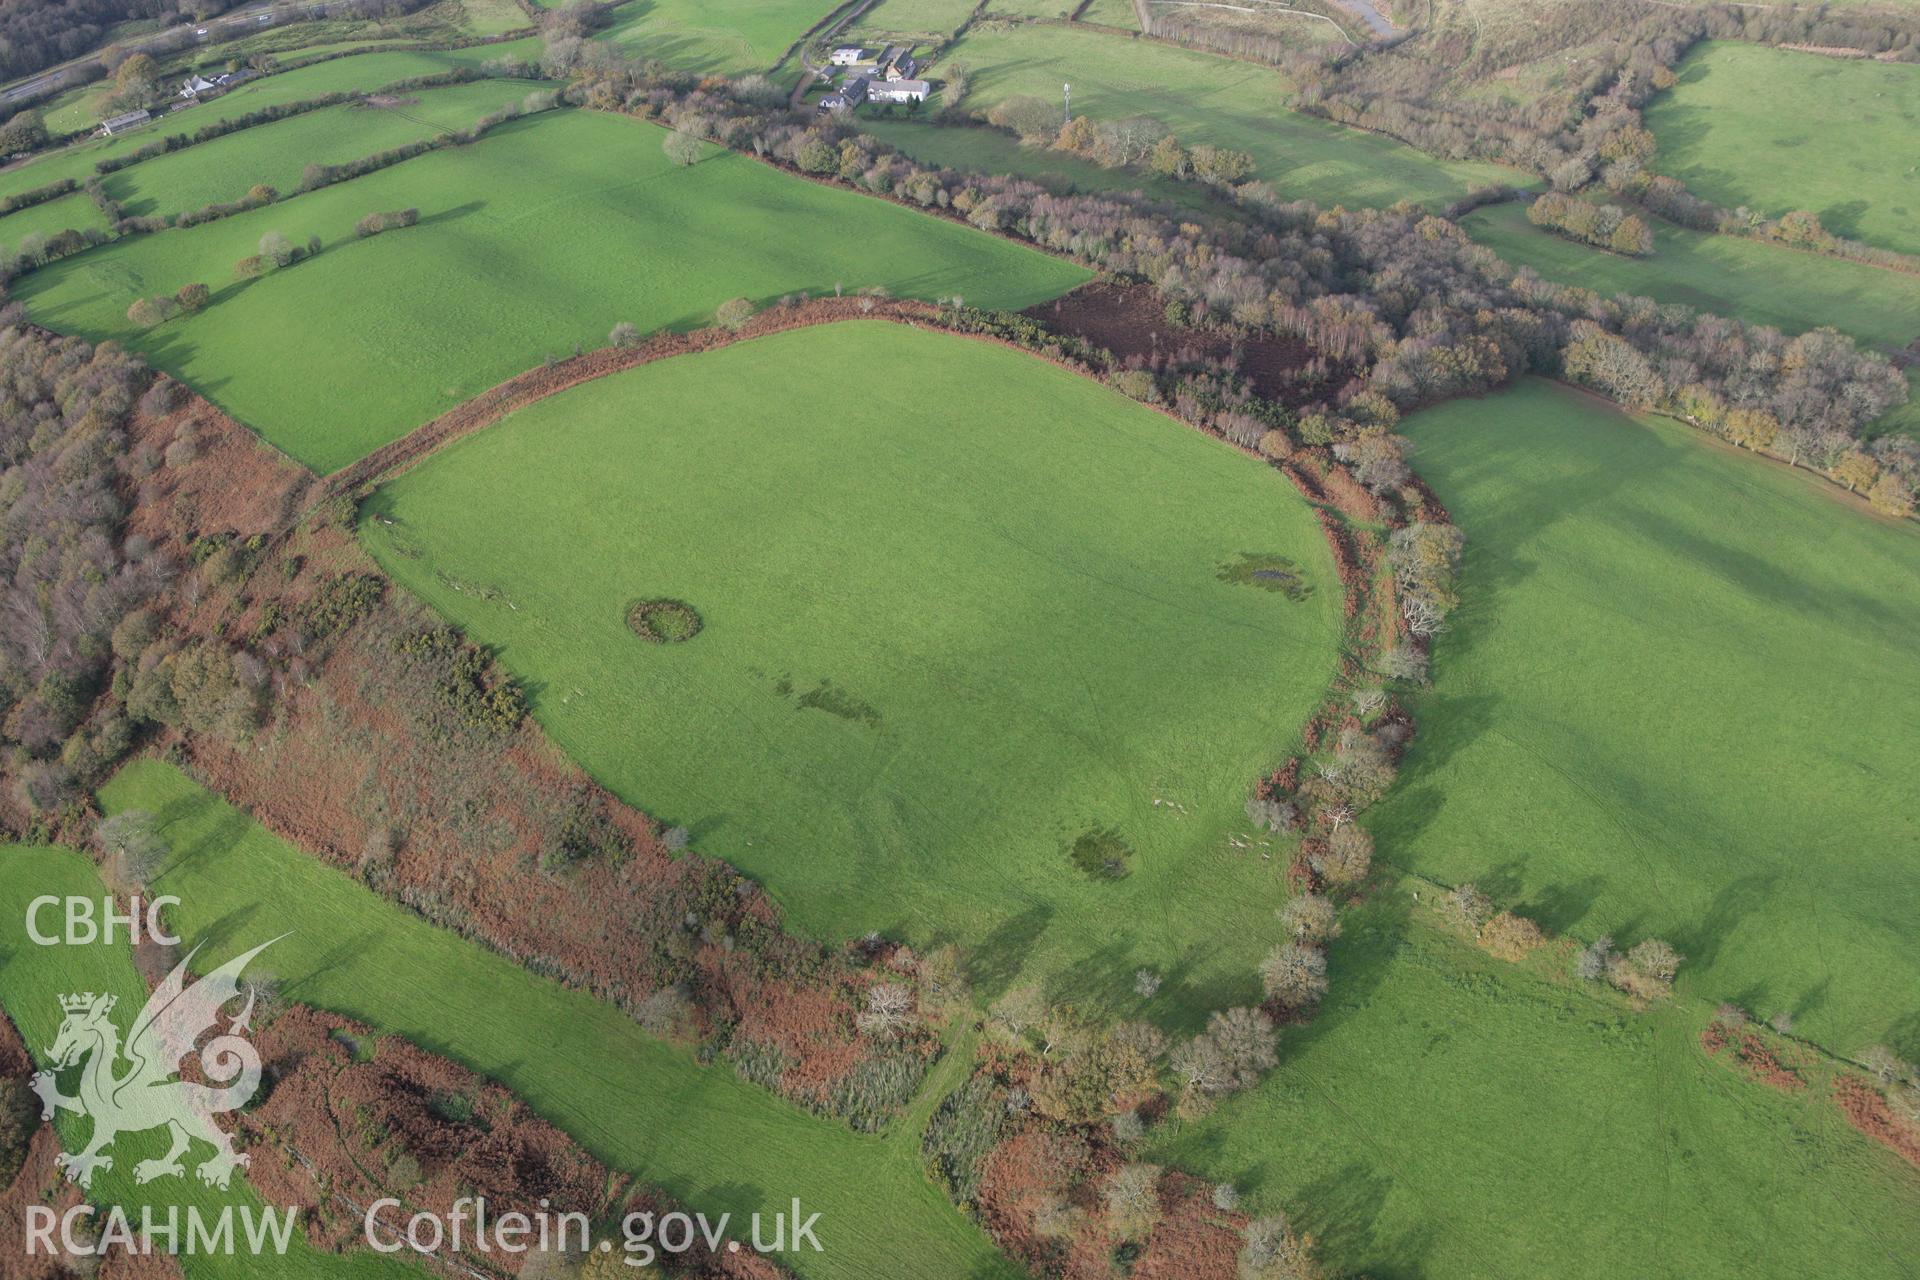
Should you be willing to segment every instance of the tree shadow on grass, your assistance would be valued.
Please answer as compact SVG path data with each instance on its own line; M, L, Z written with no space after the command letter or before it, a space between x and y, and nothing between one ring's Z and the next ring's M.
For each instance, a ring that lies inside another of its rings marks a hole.
M766 1189L756 1184L745 1182L718 1182L695 1191L688 1199L697 1207L717 1208L732 1211L736 1218L745 1218L755 1214L770 1215L771 1211L784 1206L770 1204Z
M1320 1039L1339 1030L1352 1016L1365 1016L1372 999L1401 958L1411 920L1412 900L1398 885L1390 882L1376 887L1367 901L1346 909L1342 936L1328 947L1329 996L1317 1015L1306 1024L1282 1028L1281 1055L1283 1068L1287 1059L1301 1054Z
M1861 218L1871 210L1868 200L1854 199L1827 206L1818 211L1820 222L1830 232L1849 239L1860 239L1862 235L1860 224Z
M196 973L203 973L230 958L229 953L238 950L235 939L248 929L261 912L261 905L256 903L235 908L219 917L191 938L183 938L182 942L189 952L198 951L193 968Z
M440 225L466 217L484 210L487 206L487 201L479 199L475 199L431 214L423 215L412 229ZM395 231L382 234L404 234L409 228L400 228Z
M1533 920L1551 933L1563 934L1590 914L1607 883L1604 877L1589 875L1573 881L1540 886L1525 898L1514 910Z
M1699 528L1684 525L1648 507L1641 507L1624 514L1620 524L1647 541L1739 587L1742 592L1782 615L1831 618L1855 627L1868 624L1887 629L1889 635L1902 632L1911 622L1910 614L1868 593L1782 571L1779 565L1738 545L1711 537Z
M1354 1161L1333 1174L1300 1188L1296 1227L1315 1235L1322 1258L1337 1260L1343 1267L1361 1266L1376 1280L1411 1279L1424 1274L1424 1262L1432 1248L1435 1228L1430 1225L1385 1233L1378 1223L1394 1182L1371 1165Z
M1712 965L1728 938L1748 916L1763 909L1773 896L1780 877L1778 873L1754 873L1731 882L1716 893L1705 915L1697 924L1674 932L1671 941L1695 968L1704 969Z
M1005 994L1026 965L1027 959L1050 925L1055 910L1047 904L1035 904L1024 911L1007 919L970 951L967 958L969 982L983 1003L989 1003Z
M1831 979L1824 978L1810 987L1797 998L1789 1012L1796 1022L1801 1021L1821 1009L1827 1004L1831 989ZM1913 1027L1913 1044L1916 1050L1920 1050L1920 1014L1912 1015Z
M286 988L289 995L298 995L309 990L316 979L339 970L350 970L360 961L367 957L382 937L381 930L367 929L339 940L313 961L305 966L299 975L289 980ZM307 1002L325 1007L326 1002L316 999ZM263 964L271 953L263 953Z
M1419 708L1428 725L1437 720L1439 725L1417 732L1407 751L1405 771L1414 783L1439 772L1460 752L1470 747L1498 720L1503 696L1491 693L1456 695L1434 692L1422 699Z
M1368 814L1369 821L1364 824L1371 832L1382 849L1391 851L1396 861L1404 865L1414 862L1412 850L1420 835L1439 817L1446 804L1446 795L1442 787L1403 779L1385 801Z
M1905 1061L1920 1061L1920 1011L1915 1011L1895 1020L1887 1031L1885 1039L1889 1047ZM1826 984L1824 980L1818 989L1823 991Z

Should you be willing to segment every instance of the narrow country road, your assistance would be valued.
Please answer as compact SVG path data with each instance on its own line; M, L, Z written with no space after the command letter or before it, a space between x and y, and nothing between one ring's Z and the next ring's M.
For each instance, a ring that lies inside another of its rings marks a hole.
M81 65L101 60L114 52L129 54L150 50L196 31L245 25L258 27L272 25L277 19L272 11L272 0L257 0L257 2L201 24L188 23L132 40L115 43L13 83L0 92L0 100L12 101L31 96L59 83L64 75Z

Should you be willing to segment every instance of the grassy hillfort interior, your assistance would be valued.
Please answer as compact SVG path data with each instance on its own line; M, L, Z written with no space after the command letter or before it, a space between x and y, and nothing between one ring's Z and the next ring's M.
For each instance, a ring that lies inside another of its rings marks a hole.
M1920 1271L1920 11L1917 0L1060 0L21 0L0 15L0 1270L26 1280L271 1277L781 1280L1479 1280L1482 1276L1914 1278Z

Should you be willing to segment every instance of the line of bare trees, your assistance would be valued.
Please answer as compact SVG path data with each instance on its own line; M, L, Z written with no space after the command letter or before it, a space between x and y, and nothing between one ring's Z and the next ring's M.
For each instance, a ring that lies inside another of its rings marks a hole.
M1579 381L1633 408L1662 410L1711 428L1724 421L1759 424L1754 446L1831 474L1842 459L1857 455L1888 479L1884 496L1896 512L1920 480L1920 448L1898 437L1869 438L1868 426L1907 398L1906 381L1889 361L1829 329L1790 339L1776 330L1635 297L1602 298L1589 290L1548 282L1472 243L1456 225L1415 208L1330 210L1283 198L1262 182L1220 188L1238 205L1239 218L1200 214L1133 194L1054 194L1029 181L925 166L836 121L800 116L712 81L627 61L597 48L571 59L568 99L590 107L626 111L807 173L954 218L1152 285L1199 324L1299 339L1348 375L1326 387L1323 405L1298 411L1300 425L1358 435L1363 424L1345 408L1372 393L1402 411L1457 396L1482 393L1530 372Z

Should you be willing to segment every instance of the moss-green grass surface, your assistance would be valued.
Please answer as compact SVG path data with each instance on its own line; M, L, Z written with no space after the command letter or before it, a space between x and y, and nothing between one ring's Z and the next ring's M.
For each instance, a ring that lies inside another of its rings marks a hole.
M1699 1047L1706 1008L1664 1005L1642 1013L1566 978L1566 957L1543 953L1525 969L1495 961L1434 928L1429 890L1416 908L1403 889L1389 889L1348 917L1346 936L1331 949L1332 991L1313 1024L1281 1032L1278 1071L1203 1121L1161 1131L1145 1158L1237 1184L1256 1213L1280 1209L1315 1237L1331 1273L1450 1280L1545 1277L1690 1277L1699 1280L1795 1280L1799 1277L1910 1278L1920 1251L1920 1228L1912 1211L1920 1174L1851 1129L1832 1100L1824 1068L1802 1050L1780 1049L1811 1083L1789 1094L1752 1082Z
M884 202L798 180L739 155L714 150L693 167L674 167L661 152L662 131L629 118L563 110L510 123L475 145L438 152L273 206L196 227L117 242L33 273L15 286L35 319L61 331L125 341L316 470L330 471L549 356L602 345L616 321L651 329L705 325L720 302L741 295L763 302L792 291L885 285L897 295L930 298L958 294L979 305L1022 307L1066 291L1088 276L1078 267L991 236ZM212 284L216 299L204 312L137 333L124 317L131 301L194 281ZM270 231L327 243L320 256L253 282L235 283L232 269ZM358 241L352 225L369 211L419 207L421 225Z
M74 87L50 99L42 108L43 116L50 133L63 134L94 125L100 119L99 101L104 95L104 87L111 82L104 81Z
M1591 288L1606 297L1626 292L1774 327L1791 334L1830 325L1877 349L1896 351L1920 339L1920 277L1797 251L1759 241L1694 232L1655 219L1656 254L1634 259L1580 244L1530 225L1522 205L1510 204L1477 209L1461 221L1472 237L1516 266L1528 266L1550 279ZM1874 429L1920 435L1920 369L1909 373L1914 399L1883 418Z
M1028 94L1058 103L1063 83L1071 83L1075 113L1105 120L1143 114L1159 119L1187 144L1209 143L1246 151L1255 158L1257 175L1291 198L1308 198L1325 205L1386 206L1404 198L1441 205L1478 182L1524 182L1524 175L1489 166L1444 163L1384 137L1346 128L1292 111L1290 83L1276 69L1072 26L976 26L943 55L943 62L965 62L976 74L965 106L976 111L1013 95ZM1045 152L1034 152L1034 164L1043 163Z
M537 716L560 746L613 789L768 885L800 928L834 940L878 930L921 943L965 942L991 996L1024 966L1060 973L1081 1000L1135 1011L1131 974L1144 964L1173 977L1147 1013L1180 1023L1253 996L1258 955L1274 943L1286 853L1252 836L1241 807L1253 778L1282 761L1331 676L1341 615L1339 587L1311 511L1278 473L1096 385L1021 353L879 321L795 331L598 380L530 407L407 473L371 500L363 536L394 577L497 652L531 690ZM706 626L687 644L647 645L626 630L627 602L664 596L693 604ZM1244 552L1292 556L1313 590L1305 601L1217 576ZM1096 879L1075 867L1068 846L1107 830L1133 850L1126 879Z
M54 1042L62 1017L59 996L86 991L116 995L115 1023L125 1032L147 999L122 929L114 943L44 946L33 943L26 931L28 903L41 895L86 897L98 904L105 891L92 863L78 854L57 847L0 846L0 1004L17 1027L39 1066L47 1066L43 1050ZM163 1221L171 1208L180 1211L183 1233L188 1207L197 1208L211 1227L222 1208L261 1210L263 1204L239 1170L225 1192L203 1185L190 1171L211 1149L197 1143L187 1157L188 1176L136 1185L133 1174L137 1161L163 1156L167 1146L165 1131L121 1134L107 1151L114 1167L96 1172L88 1197L97 1207L120 1206L137 1224L142 1207L151 1207L156 1220ZM424 1273L401 1261L362 1250L342 1257L315 1251L296 1228L286 1255L241 1253L196 1255L182 1260L188 1280L241 1280L264 1275L298 1280L406 1280ZM64 1150L80 1151L90 1138L92 1121L62 1111L57 1123ZM59 907L42 911L41 929L58 929ZM217 965L231 958L235 949L222 946L207 955ZM233 1234L244 1239L243 1219L235 1218ZM74 1089L74 1076L61 1079L67 1092Z
M885 33L908 32L947 37L965 22L975 7L974 0L880 0L856 21L848 33L856 36L868 32Z
M286 194L296 190L307 164L347 164L378 152L467 127L504 105L520 103L537 83L518 80L490 80L403 95L411 100L392 107L339 106L248 129L120 170L106 178L106 189L130 215L178 214L213 202L239 200L256 184L264 183Z
M1008 16L1060 20L1067 18L1078 5L1079 0L989 0L986 17Z
M1094 0L1080 15L1079 21L1101 24L1133 30L1139 30L1139 19L1131 0Z
M83 141L0 173L0 196L27 191L69 176L78 182L94 175L97 161L131 152L174 133L191 133L211 123L234 118L271 106L322 96L329 93L359 90L370 91L404 79L435 74L468 65L478 65L508 53L523 56L537 52L537 42L518 42L449 51L405 51L370 53L335 59L262 77L221 96L113 138Z
M1684 61L1676 87L1647 106L1646 118L1660 149L1654 167L1685 181L1696 193L1725 207L1746 206L1774 216L1797 208L1815 211L1830 232L1912 253L1920 250L1920 65L1838 59L1735 42L1704 44Z
M29 235L50 236L66 229L106 228L105 219L99 209L85 193L76 193L24 208L0 218L0 243L14 249Z
M1626 257L1572 241L1529 224L1524 206L1514 203L1476 210L1461 221L1474 240L1494 250L1513 266L1530 266L1546 278L1590 288L1605 296L1627 293L1673 302L1795 334L1830 325L1876 348L1902 348L1920 338L1920 278L1741 238L1695 232L1654 220L1656 252L1645 258Z
M629 55L656 58L681 69L732 74L771 70L794 41L836 7L833 0L632 0L614 12L612 25L599 36L622 46Z
M868 1280L879 1275L918 1280L1012 1276L986 1239L919 1171L919 1129L906 1125L879 1136L856 1134L835 1120L810 1115L739 1079L726 1065L697 1066L689 1051L651 1038L614 1007L540 977L375 895L357 881L288 846L166 764L142 760L126 767L101 795L109 812L139 808L157 814L173 854L153 886L183 899L169 919L185 939L210 939L205 958L216 961L288 931L259 961L279 978L287 998L347 1014L463 1063L505 1085L605 1163L658 1185L710 1215L777 1211L796 1196L822 1216L816 1232L825 1252L781 1255L803 1280Z
M513 0L462 0L460 26L475 36L495 35L532 26L527 16Z
M1448 883L1475 879L1501 902L1579 936L1666 937L1689 957L1681 984L1704 1000L1733 999L1763 1015L1791 1011L1804 1034L1845 1053L1884 1038L1920 1050L1920 921L1911 909L1920 885L1920 658L1920 529L1846 506L1824 481L1731 451L1664 419L1634 419L1564 388L1534 381L1490 399L1449 403L1408 420L1422 471L1467 536L1462 605L1436 652L1434 691L1421 705L1421 732L1374 829L1394 858Z
M1107 168L1076 156L1046 148L1025 146L1009 133L986 127L956 127L907 118L868 114L859 118L860 128L924 165L952 167L958 171L985 174L1018 174L1060 192L1140 192L1184 206L1224 214L1233 207L1212 197L1206 184L1160 179L1140 170Z

